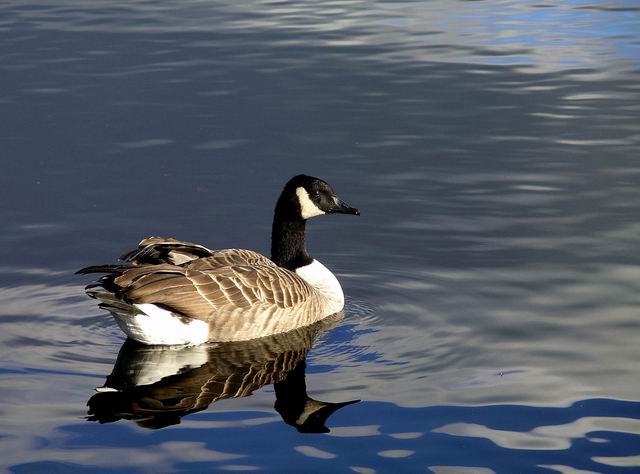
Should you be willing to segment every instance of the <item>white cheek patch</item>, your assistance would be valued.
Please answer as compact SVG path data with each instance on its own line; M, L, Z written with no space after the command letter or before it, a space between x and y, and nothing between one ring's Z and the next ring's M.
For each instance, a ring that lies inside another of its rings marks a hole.
M308 193L304 187L297 187L296 190L296 194L298 198L301 210L301 215L303 219L308 219L308 218L320 215L325 214L325 212L318 208L311 200Z

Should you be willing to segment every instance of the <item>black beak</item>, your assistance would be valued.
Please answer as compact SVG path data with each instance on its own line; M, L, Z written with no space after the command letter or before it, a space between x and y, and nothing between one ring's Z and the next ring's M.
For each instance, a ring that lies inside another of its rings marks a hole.
M334 206L329 209L327 213L338 213L356 215L361 215L358 209L351 207L336 197L334 200L335 202Z

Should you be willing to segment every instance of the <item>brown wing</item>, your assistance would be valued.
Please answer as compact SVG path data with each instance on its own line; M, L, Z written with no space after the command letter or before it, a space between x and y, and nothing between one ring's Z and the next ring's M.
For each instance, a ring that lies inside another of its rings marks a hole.
M218 312L250 307L261 304L283 308L291 308L306 302L313 294L315 290L296 274L273 264L267 265L237 265L218 267L209 259L201 259L182 265L150 265L131 268L115 279L115 283L121 288L120 294L132 303L151 303L165 306L192 318L208 320Z
M189 265L191 269L211 270L218 268L227 266L246 265L252 266L257 265L278 267L275 263L261 254L250 250L242 249L225 249L212 251L211 256L194 261Z
M181 264L199 258L211 256L213 251L201 245L200 245L171 238L151 237L141 241L136 249L129 252L121 256L122 260L135 264L159 264L163 263L176 264Z
M160 264L165 263L179 265L199 259L208 259L210 268L234 265L241 265L246 264L275 265L272 261L257 253L249 250L237 249L212 250L200 245L171 238L151 237L140 241L138 248L123 255L121 259L134 265L149 264Z

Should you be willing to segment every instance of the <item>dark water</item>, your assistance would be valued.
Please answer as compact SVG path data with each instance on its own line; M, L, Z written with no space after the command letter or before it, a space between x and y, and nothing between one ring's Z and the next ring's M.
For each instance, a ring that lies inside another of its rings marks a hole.
M261 470L265 472L606 473L640 473L640 7L636 1L489 2L419 1L206 1L6 0L0 3L0 220L0 466L12 472ZM216 248L243 247L268 253L272 207L284 181L302 171L325 179L363 215L319 218L309 225L309 251L337 274L349 298L344 317L322 332L245 346L156 353L131 350L111 318L82 293L86 279L72 275L81 266L109 262L147 235L171 236ZM95 392L109 375L124 391ZM173 375L155 380L148 370L173 368ZM297 418L311 404L319 409L313 420ZM138 374L141 387L121 374Z

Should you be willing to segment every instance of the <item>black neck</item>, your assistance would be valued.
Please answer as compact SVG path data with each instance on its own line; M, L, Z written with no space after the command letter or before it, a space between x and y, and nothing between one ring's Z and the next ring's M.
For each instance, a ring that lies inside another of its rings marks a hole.
M278 266L293 270L309 264L314 260L307 253L305 242L305 231L306 221L300 218L292 219L281 216L276 212L273 223L272 232L271 258Z

